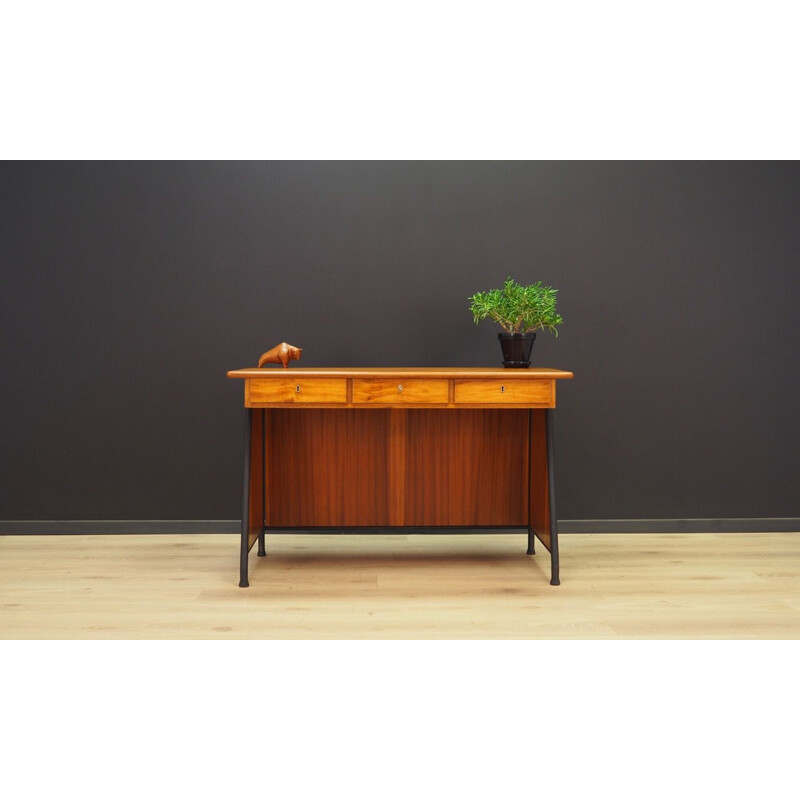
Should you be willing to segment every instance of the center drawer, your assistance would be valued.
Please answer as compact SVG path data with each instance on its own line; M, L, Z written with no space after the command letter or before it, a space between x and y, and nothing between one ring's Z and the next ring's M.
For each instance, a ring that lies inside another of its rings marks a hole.
M399 377L391 380L383 379L353 379L352 403L357 404L378 404L391 405L414 404L447 404L449 395L449 381L445 379L404 379Z
M266 379L253 379L249 381L249 400L251 404L290 403L346 403L347 395L347 378L303 378L281 377Z

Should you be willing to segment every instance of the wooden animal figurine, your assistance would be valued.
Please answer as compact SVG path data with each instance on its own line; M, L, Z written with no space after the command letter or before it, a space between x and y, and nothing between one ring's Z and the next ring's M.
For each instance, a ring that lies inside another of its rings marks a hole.
M270 350L262 354L258 361L258 368L267 363L282 363L284 370L288 367L289 360L299 360L303 349L283 342Z

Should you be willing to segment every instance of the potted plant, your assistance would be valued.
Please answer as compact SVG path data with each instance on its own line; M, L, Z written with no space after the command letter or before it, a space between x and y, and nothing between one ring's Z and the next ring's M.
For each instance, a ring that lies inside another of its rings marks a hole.
M546 329L558 335L557 326L562 325L563 319L556 309L557 290L551 287L543 286L541 282L526 286L522 286L509 276L501 289L495 289L485 292L478 292L468 299L472 302L470 308L476 324L489 317L501 325L505 332L498 333L504 359L503 367L526 368L530 366L530 356L537 329Z

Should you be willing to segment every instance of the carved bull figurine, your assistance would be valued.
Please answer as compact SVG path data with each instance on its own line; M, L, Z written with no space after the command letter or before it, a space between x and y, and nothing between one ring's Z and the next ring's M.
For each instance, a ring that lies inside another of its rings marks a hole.
M270 350L262 354L258 361L258 367L260 368L267 363L281 363L285 370L288 366L290 360L300 360L302 349L289 344L284 341Z

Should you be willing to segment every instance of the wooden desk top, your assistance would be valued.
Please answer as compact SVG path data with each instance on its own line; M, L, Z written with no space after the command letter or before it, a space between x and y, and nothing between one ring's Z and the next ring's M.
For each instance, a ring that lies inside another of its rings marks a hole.
M521 379L535 380L570 379L574 377L572 372L549 368L534 367L526 369L517 369L498 367L383 367L325 368L291 368L286 369L270 367L268 368L244 368L227 372L227 377L244 379L259 378L275 379L300 378L329 378L334 377L357 378L378 378L389 379L395 376L406 378L416 377L425 378L469 379L478 378L488 378L508 380Z
M365 408L369 407L398 408L555 408L556 379L573 378L573 373L549 368L509 369L504 368L406 367L369 367L365 368L249 368L227 372L228 377L243 379L245 406L252 408L282 408L299 405L308 408Z

